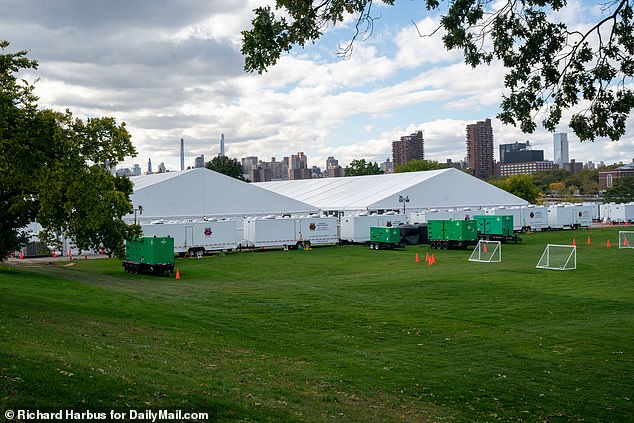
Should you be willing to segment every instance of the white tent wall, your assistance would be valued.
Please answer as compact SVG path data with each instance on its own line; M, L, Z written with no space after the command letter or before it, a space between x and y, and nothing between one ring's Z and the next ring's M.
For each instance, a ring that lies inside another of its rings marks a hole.
M528 202L488 183L451 167L431 176L422 183L417 183L399 193L395 193L379 201L372 203L369 207L373 209L383 209L389 206L402 208L403 203L399 203L399 195L407 195L410 201L406 206L409 210L434 208L438 209L456 209L467 208L478 209L503 206L507 207L528 205Z
M130 178L134 185L134 191L131 198L134 209L143 206L142 214L137 213L137 221L148 221L158 219L198 219L206 217L237 217L263 215L313 213L318 212L318 208L219 173L203 168L182 171L139 176ZM134 222L134 212L124 217L127 222Z
M525 206L528 202L486 182L453 168L432 171L418 172L307 180L258 183L256 185L317 207L325 212L334 211L344 211L346 215L361 211L392 210L403 210L404 203L398 201L400 196L406 196L410 199L405 205L406 213L431 209L479 208L505 206Z

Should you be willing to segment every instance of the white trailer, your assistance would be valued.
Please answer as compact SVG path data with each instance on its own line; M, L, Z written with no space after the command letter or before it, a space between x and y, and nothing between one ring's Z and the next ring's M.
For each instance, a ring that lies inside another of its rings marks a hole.
M548 217L549 229L572 229L574 222L574 209L563 205L551 205L548 209Z
M377 226L391 227L407 223L406 215L402 214L395 214L388 213L384 214L362 214L350 216L343 216L340 220L340 240L355 243L364 243L370 241L370 227Z
M584 228L591 227L593 219L594 211L592 206L588 205L578 204L574 204L569 207L573 207L575 211L573 217L574 219L573 224L575 228Z
M502 206L499 207L486 209L485 212L486 215L503 216L513 216L513 231L520 231L523 229L522 218L522 211L520 207L511 207L509 208Z
M531 206L521 208L521 222L522 230L535 231L541 231L548 228L549 224L548 219L548 209L544 206L535 206L531 205Z
M603 221L608 222L619 223L630 222L634 222L634 203L626 203L620 204L610 203L601 205L601 217Z
M576 220L575 214L577 210L569 205L557 204L548 207L548 229L574 229Z
M338 219L333 216L322 216L320 217L314 216L296 218L296 230L298 230L299 240L304 242L308 242L311 245L333 245L339 243L338 228Z
M174 238L174 253L185 254L192 256L202 257L206 252L214 251L234 250L238 247L236 221L231 219L212 219L200 221L192 220L164 222L161 220L146 224L141 225L144 236L170 237Z
M338 244L337 225L337 219L331 216L327 216L308 215L310 216L286 217L254 217L245 219L243 223L243 232L244 236L243 247L285 247L327 245Z
M592 211L592 221L596 221L600 220L600 203L594 202L583 202L582 205L590 207Z
M416 212L410 214L410 222L417 223L425 223L431 220L461 220L470 219L475 215L480 215L484 213L478 209L465 208L463 209L455 209L439 210L433 209Z

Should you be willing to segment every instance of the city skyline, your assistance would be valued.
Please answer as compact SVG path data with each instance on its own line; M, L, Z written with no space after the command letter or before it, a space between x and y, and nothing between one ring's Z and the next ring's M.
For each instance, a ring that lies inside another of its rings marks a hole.
M444 50L441 33L421 39L418 31L430 32L439 24L439 14L429 15L414 2L403 2L394 7L376 4L373 37L358 42L350 59L342 60L336 54L338 46L354 34L354 17L336 28L328 28L320 41L283 56L278 64L262 75L244 73L240 31L249 27L254 6L273 3L263 0L239 2L167 3L158 8L150 0L96 6L77 0L46 2L8 0L0 3L0 21L4 37L11 43L8 51L29 50L29 57L40 62L37 71L27 70L19 76L29 81L39 80L34 87L42 106L62 111L68 108L78 117L111 116L126 124L139 155L121 164L128 167L149 157L171 169L179 169L179 155L173 141L182 138L188 141L187 157L213 157L219 153L218 136L224 132L226 156L239 158L254 154L265 158L302 150L321 167L328 156L336 156L344 166L359 158L379 163L391 156L391 142L422 128L425 132L425 157L439 162L464 160L464 126L489 116L497 140L504 143L527 140L552 158L552 134L540 127L541 116L536 116L538 130L530 136L513 127L502 125L496 118L503 93L503 67L497 62L473 70L465 64L461 52ZM556 131L569 133L570 155L580 161L628 161L634 148L634 118L629 117L627 134L618 142L599 140L581 144L565 125L570 115L566 113ZM601 12L590 2L572 2L568 20L578 28L587 27Z
M503 163L502 155L503 153L501 147L504 146L517 145L523 150L527 148L533 149L534 145L529 139L524 142L515 141L511 143L496 142L496 137L493 135L493 156L495 163L499 164ZM339 163L342 161L334 156L328 156L323 163L317 162L317 159L306 157L307 168L318 167L323 169L323 171L327 170L329 161L333 159L343 168L350 164L348 163ZM585 161L580 161L574 157L570 158L568 154L563 157L567 157L568 161L562 163L570 163L570 161L575 161L578 163L589 163L593 166L599 163L606 165L617 164L627 164L629 160L621 160L618 162L612 162L606 161L601 158ZM422 140L424 131L420 130L408 135L402 135L399 140L393 140L389 142L393 149L394 143L414 138L419 135ZM194 157L190 165L185 164L185 168L201 167L201 159L206 164L209 160L204 160L205 154ZM425 160L433 160L444 164L447 160L451 160L455 163L466 162L466 155L462 159L456 160L449 157L438 160L425 158ZM257 156L252 156L248 155L243 157L236 157L226 156L235 159L244 164L244 160L255 158L264 161ZM552 156L547 155L543 148L539 150L544 152L543 160L557 163L555 159L554 152ZM389 162L393 158L393 154L386 157L382 160L370 160L382 166L386 160ZM553 134L553 142L550 144L553 145L557 135L565 140L567 137L567 133ZM467 129L471 125L477 126L491 120L487 119L466 125ZM293 153L288 153L288 155L282 155L282 160L291 159ZM121 164L117 169L130 169L131 165L125 165ZM224 133L219 139L220 146L224 141ZM269 157L274 160L281 155L274 155ZM166 171L172 171L179 170L166 167ZM184 158L187 159L187 154L184 154ZM300 155L305 155L302 150ZM183 151L188 151L185 147ZM134 162L134 166L139 165ZM183 140L180 139L182 145ZM364 158L360 156L358 159ZM516 151L512 149L511 151ZM423 153L424 155L424 146Z

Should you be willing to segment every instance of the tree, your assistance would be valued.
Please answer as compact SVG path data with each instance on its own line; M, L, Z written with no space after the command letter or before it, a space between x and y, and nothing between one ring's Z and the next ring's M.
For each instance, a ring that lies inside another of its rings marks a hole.
M0 230L0 260L5 259L9 253L22 247L27 242L27 235L22 228L36 220L44 227L39 239L51 245L60 245L60 237L70 238L77 247L84 250L104 248L116 254L122 254L124 240L141 232L139 226L128 226L120 219L132 209L129 197L133 187L129 180L113 176L107 167L115 165L126 157L136 155L124 123L118 125L113 118L91 118L86 121L75 119L69 111L63 113L38 108L37 98L33 93L34 86L25 81L18 81L15 74L24 69L37 69L37 62L26 57L27 52L3 53L10 44L6 41L0 41L0 113L0 207L2 215Z
M532 175L513 175L505 179L492 182L496 186L533 204L537 201L541 194L539 189L533 181Z
M605 193L603 198L606 203L612 202L617 203L628 203L634 201L634 177L627 177L625 178L621 178L615 181L612 187L606 189Z
M384 173L376 162L368 162L364 159L353 159L349 166L345 167L345 176L354 176L371 175L382 174Z
M242 173L241 165L239 163L236 158L229 158L225 156L216 156L210 161L206 163L206 167L211 170L215 171L240 180L245 181L245 179Z
M565 185L572 191L572 187L576 187L582 195L594 194L599 192L599 186L598 169L584 169L570 176L564 180Z
M564 169L552 169L554 170L537 172L533 176L533 181L542 192L548 192L551 184L556 183L563 183L564 180L570 176L570 172ZM566 186L563 184L562 189Z
M428 12L438 12L445 2L447 8L436 31L444 30L443 41L446 49L462 49L466 64L475 67L489 64L494 60L500 61L507 70L504 81L508 94L503 97L498 118L506 124L519 125L524 132L531 133L536 129L535 116L546 107L545 128L553 132L561 119L563 110L583 108L571 116L569 125L581 141L594 140L599 136L617 140L625 133L626 120L634 106L634 92L630 83L634 73L634 14L631 0L612 0L605 2L599 10L602 14L595 24L584 30L570 27L565 22L551 22L552 17L566 15L567 0L531 0L494 2L490 0L424 0ZM343 22L353 15L356 23L351 40L339 53L349 55L358 37L370 35L377 17L372 14L373 0L299 0L295 1L277 0L275 13L269 6L256 8L251 30L243 31L242 53L245 57L245 71L261 73L275 64L282 54L288 52L296 45L303 46L320 38L328 27ZM381 0L385 5L394 6L396 0Z
M431 160L413 160L396 166L394 170L395 173L411 172L424 171L435 170L447 168L447 165Z

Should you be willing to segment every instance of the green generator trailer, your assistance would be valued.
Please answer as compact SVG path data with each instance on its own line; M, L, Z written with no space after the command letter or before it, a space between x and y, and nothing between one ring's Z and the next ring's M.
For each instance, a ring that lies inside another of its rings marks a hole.
M401 240L401 231L399 227L370 227L370 235L369 248L377 250L382 249L388 249L403 248L405 247Z
M514 242L521 241L521 238L515 235L513 228L513 215L481 215L479 216L473 216L473 218L477 223L479 239L486 240L491 240L505 242L512 241Z
M473 220L430 220L428 223L428 233L429 243L432 249L453 249L464 248L469 245L473 245L477 244L478 238L477 222Z
M140 237L133 240L126 240L126 258L122 264L126 272L131 273L150 273L154 274L165 273L172 274L174 269L174 238L168 237Z

